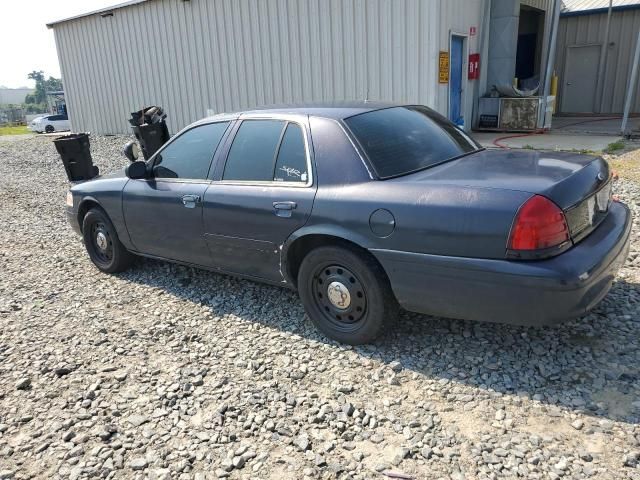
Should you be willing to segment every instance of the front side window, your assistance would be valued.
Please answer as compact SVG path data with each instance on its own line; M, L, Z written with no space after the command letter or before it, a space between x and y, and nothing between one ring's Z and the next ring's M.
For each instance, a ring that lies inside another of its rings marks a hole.
M345 122L362 147L379 177L383 179L406 174L476 151L481 148L478 144L448 120L427 107L419 106L406 106L389 108L368 112L347 118Z
M154 177L159 178L188 179L207 179L209 169L214 153L230 122L220 122L202 125L188 130L177 138L159 153L154 164Z
M307 159L303 133L301 128L298 124L277 120L245 120L240 126L230 149L223 176L223 180L243 181L280 182L306 183L309 175L307 164Z

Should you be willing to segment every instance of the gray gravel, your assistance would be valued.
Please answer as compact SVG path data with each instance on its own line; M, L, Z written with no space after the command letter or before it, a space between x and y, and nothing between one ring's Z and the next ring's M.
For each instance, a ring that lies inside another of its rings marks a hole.
M631 256L606 300L589 316L552 329L532 329L439 319L404 313L397 330L375 345L351 348L326 340L310 325L294 292L161 262L141 259L130 272L112 276L101 274L91 265L82 245L65 222L63 211L67 182L50 137L0 141L0 478L261 478L284 479L321 478L425 478L640 479L640 288L638 276L640 242L636 232ZM104 172L127 164L120 153L125 137L92 137L93 158ZM620 180L616 191L636 212L640 204L640 185Z

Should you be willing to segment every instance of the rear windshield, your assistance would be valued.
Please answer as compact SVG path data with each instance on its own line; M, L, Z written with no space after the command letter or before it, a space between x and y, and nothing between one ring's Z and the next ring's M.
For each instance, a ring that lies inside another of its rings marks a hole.
M477 143L443 116L424 106L402 106L373 111L346 118L345 122L363 149L378 176L383 179L411 173L464 155L482 149Z

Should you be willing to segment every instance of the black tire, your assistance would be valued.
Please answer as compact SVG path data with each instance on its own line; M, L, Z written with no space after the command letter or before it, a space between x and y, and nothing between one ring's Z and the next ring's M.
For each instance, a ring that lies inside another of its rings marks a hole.
M45 128L45 132L48 133L52 133L56 130L55 129L52 125L47 125Z
M130 267L135 257L123 246L118 237L115 228L106 214L103 210L97 208L93 208L84 216L82 228L84 243L90 258L96 267L100 270L106 273L114 273L123 271Z
M298 277L298 291L308 316L318 329L327 336L340 342L353 345L363 344L372 342L394 323L398 314L398 306L385 272L373 258L349 246L328 246L314 249L305 256L300 267Z

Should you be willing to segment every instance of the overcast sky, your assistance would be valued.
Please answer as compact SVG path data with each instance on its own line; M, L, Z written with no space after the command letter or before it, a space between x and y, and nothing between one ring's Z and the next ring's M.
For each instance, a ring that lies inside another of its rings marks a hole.
M53 32L46 27L46 23L120 3L125 0L0 0L0 17L2 21L0 25L0 86L15 88L25 86L34 87L34 82L27 79L27 74L34 70L44 70L46 76L60 77L60 73Z

